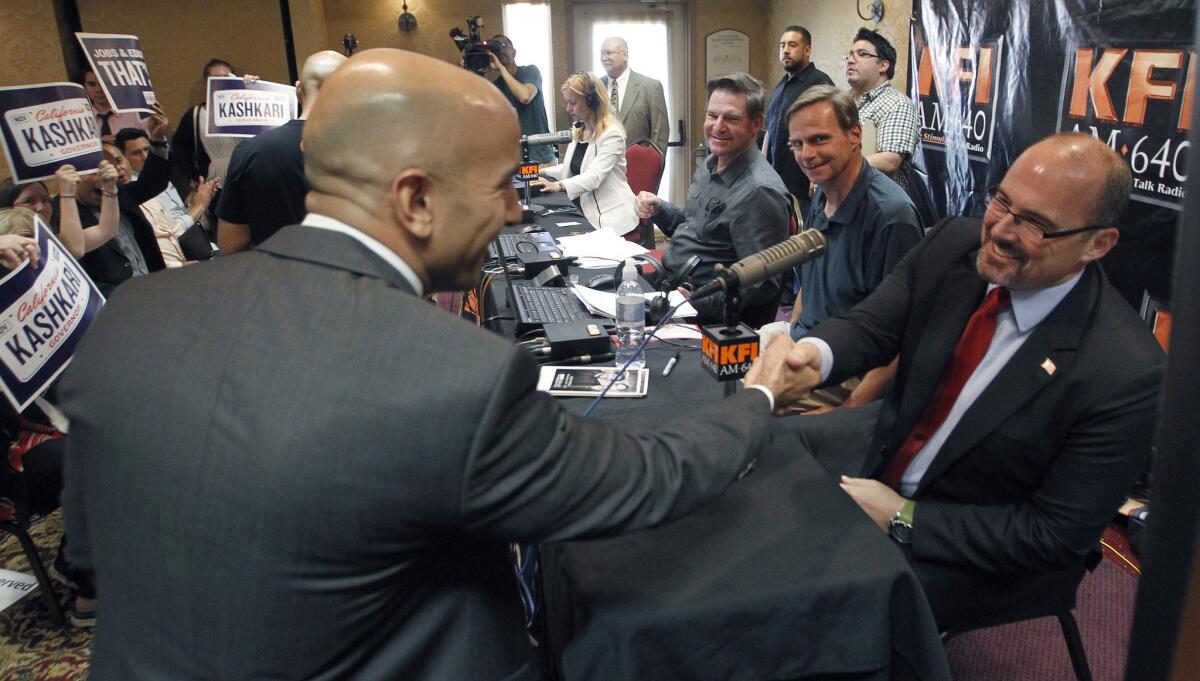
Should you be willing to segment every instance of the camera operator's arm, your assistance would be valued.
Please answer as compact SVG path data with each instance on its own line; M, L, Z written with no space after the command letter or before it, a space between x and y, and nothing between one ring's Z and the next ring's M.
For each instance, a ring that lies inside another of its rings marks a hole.
M491 64L491 68L497 70L512 94L523 106L529 104L538 93L538 84L522 82L515 77L516 65L511 72L501 64L497 56L489 51L488 56ZM538 78L540 85L540 72Z

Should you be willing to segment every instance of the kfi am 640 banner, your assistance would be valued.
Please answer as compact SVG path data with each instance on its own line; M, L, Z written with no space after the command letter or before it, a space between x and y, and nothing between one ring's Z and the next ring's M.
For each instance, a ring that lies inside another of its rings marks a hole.
M1093 135L1118 151L1130 166L1134 179L1131 206L1121 220L1121 243L1103 262L1115 285L1136 306L1145 290L1157 298L1168 299L1175 229L1184 192L1197 55L1193 49L1194 3L1189 0L1148 0L1144 2L1106 2L1099 0L916 0L910 29L909 92L918 106L922 122L921 153L935 202L942 214L982 215L987 187L999 182L1015 158L1036 140L1059 131L1077 131Z

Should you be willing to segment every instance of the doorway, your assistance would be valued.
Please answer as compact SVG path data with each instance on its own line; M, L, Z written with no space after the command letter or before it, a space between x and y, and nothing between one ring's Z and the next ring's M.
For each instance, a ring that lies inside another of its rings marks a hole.
M679 204L685 196L689 170L686 133L690 124L688 113L688 73L689 48L686 5L674 3L658 3L652 4L608 2L604 3L579 3L574 5L575 64L602 77L605 73L600 60L600 45L606 37L617 36L624 38L629 45L629 69L660 81L666 95L670 133L663 177L658 193L662 198Z

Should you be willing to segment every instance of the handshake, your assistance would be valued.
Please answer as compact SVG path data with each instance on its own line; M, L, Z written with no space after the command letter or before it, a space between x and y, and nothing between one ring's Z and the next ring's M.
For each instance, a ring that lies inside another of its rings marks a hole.
M812 389L821 383L822 354L817 345L805 342L794 342L784 333L771 339L765 350L754 363L744 380L746 386L760 385L771 391L775 398L774 413L779 416L788 413L795 404L806 397Z

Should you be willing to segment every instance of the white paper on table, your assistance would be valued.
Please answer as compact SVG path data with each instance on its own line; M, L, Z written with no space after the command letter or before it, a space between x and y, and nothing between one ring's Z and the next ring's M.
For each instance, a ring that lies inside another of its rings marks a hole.
M616 319L616 292L600 291L583 286L576 285L571 288L582 303L594 314ZM667 298L672 306L683 303L675 313L672 319L679 319L697 316L697 312L679 291L672 291ZM661 295L660 293L642 293L647 299Z
M13 571L0 569L0 612L5 609L33 591L37 586L37 581L34 576Z
M702 334L698 326L691 324L675 323L661 325L655 333L655 339L676 340L702 340ZM649 334L650 327L646 330Z
M606 229L601 229L584 234L562 237L557 240L558 247L562 250L564 256L580 258L584 257L609 258L622 261L633 256L648 253L647 249L636 243L630 242Z
M584 269L605 269L610 271L616 268L619 263L613 259L592 257L583 257L576 259L575 266Z

